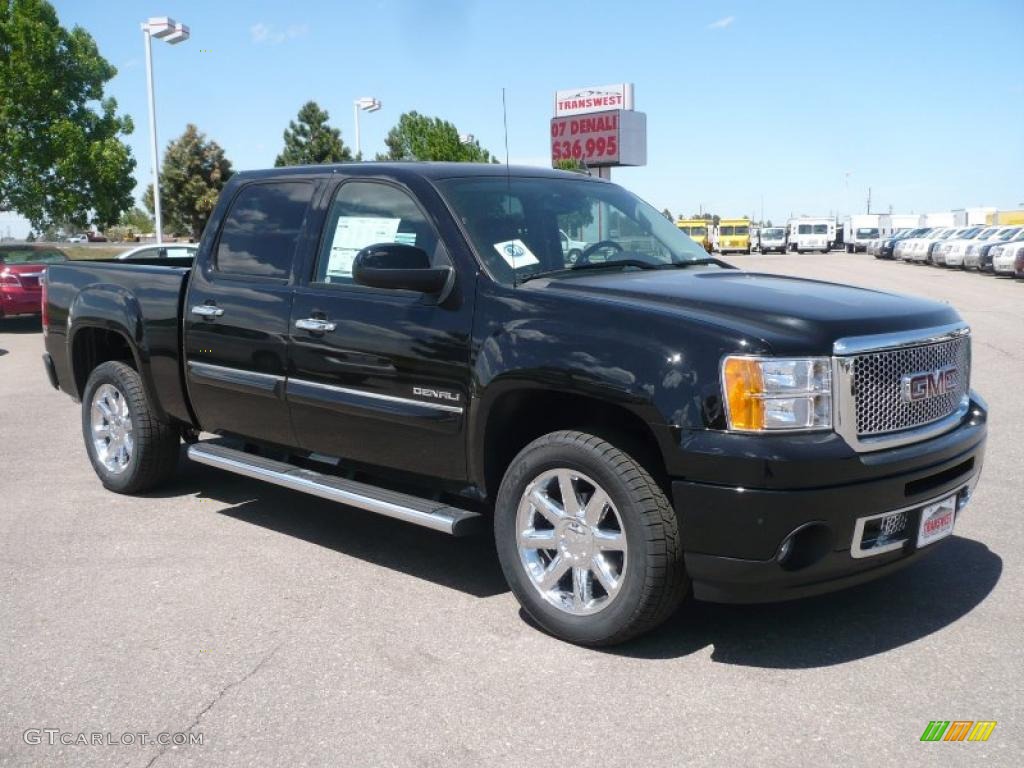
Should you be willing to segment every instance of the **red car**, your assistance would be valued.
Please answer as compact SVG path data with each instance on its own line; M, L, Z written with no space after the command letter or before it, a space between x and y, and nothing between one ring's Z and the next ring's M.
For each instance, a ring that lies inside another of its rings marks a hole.
M66 255L56 247L45 245L19 244L0 244L0 319L18 315L40 315L42 289L39 279L45 274L47 264L64 262L68 260Z

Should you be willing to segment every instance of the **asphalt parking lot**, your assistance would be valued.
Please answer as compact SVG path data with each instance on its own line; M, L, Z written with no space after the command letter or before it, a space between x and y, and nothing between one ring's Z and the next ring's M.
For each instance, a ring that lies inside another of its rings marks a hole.
M37 321L0 322L0 765L134 766L337 765L516 765L570 762L591 765L880 765L1018 764L1024 748L1024 573L1024 397L1024 282L837 254L728 257L740 266L923 295L953 303L974 328L973 386L990 401L990 437L983 479L952 540L928 559L881 581L822 598L755 607L690 604L653 635L607 651L582 649L551 639L527 624L504 583L489 539L459 540L196 465L184 464L173 486L146 497L120 497L102 490L82 449L78 406L48 386L39 358L43 345ZM202 735L202 745L57 745L25 743L26 729L128 734L190 731ZM918 740L930 720L998 720L987 743L922 743Z

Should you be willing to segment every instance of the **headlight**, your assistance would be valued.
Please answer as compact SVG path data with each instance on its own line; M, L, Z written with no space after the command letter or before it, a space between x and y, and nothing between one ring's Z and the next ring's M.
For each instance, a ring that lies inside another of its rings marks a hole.
M722 366L722 379L728 427L733 430L751 432L831 429L832 423L831 360L827 358L782 359L729 356L724 359Z

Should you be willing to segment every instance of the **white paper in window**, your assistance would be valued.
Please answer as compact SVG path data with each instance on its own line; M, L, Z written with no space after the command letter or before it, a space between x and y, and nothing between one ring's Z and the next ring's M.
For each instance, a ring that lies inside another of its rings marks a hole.
M357 253L364 248L373 244L395 242L396 233L401 222L401 218L355 217L342 216L338 220L328 261L327 278L351 278L354 259Z
M539 264L539 261L521 239L515 239L510 241L495 243L494 247L499 254L513 269Z

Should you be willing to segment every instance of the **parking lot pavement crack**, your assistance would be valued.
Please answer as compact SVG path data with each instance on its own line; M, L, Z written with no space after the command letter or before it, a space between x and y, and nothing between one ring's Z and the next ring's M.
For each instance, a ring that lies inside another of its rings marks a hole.
M203 719L229 692L245 683L262 669L284 644L284 639L272 648L242 677L225 685L198 713L191 723L184 731L189 734L193 733ZM157 753L147 764L144 768L151 768L169 749L170 745L165 745Z

